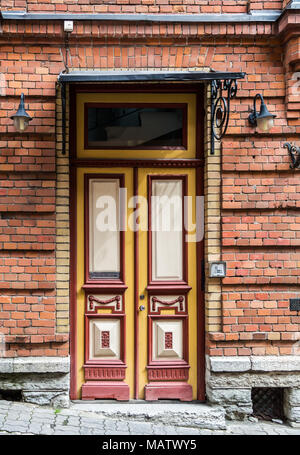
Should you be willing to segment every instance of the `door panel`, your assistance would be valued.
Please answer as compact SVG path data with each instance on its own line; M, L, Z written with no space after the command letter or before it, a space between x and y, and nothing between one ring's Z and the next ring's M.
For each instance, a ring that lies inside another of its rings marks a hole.
M84 399L103 398L129 399L130 393L134 386L134 337L130 335L134 333L134 308L132 304L134 300L134 282L133 231L119 229L125 222L126 213L118 209L120 205L127 206L133 194L133 169L116 168L112 171L107 168L78 168L77 173L77 366L77 394ZM126 188L125 205L121 200L125 193L117 194L116 187ZM107 191L103 189L103 183L107 183Z
M138 170L138 192L148 200L149 230L139 232L139 296L145 296L145 310L139 313L140 348L147 345L147 349L139 348L139 396L151 400L161 398L176 398L185 400L196 399L197 393L197 319L196 242L186 243L187 232L184 228L184 221L187 228L195 223L195 169L171 169L158 169L144 168ZM188 213L184 204L184 196L190 196L193 203ZM158 211L157 206L158 202L154 198L158 196L156 186L159 186L163 199ZM158 235L162 235L161 242L156 241ZM176 260L175 266L169 262ZM158 222L156 216L162 216ZM145 263L146 257L148 268ZM168 194L168 199L164 198Z

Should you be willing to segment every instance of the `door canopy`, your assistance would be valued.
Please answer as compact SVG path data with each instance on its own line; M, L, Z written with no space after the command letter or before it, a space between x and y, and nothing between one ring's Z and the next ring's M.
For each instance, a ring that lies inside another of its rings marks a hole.
M65 154L65 140L66 118L65 112L66 106L66 100L65 83L113 83L115 82L132 83L170 82L193 83L210 83L211 99L211 120L210 124L211 138L211 154L214 154L214 139L220 140L225 135L229 121L231 99L235 97L237 93L237 80L245 77L245 72L223 72L211 70L207 72L203 71L72 71L68 73L59 73L58 80L61 86L62 106L63 110L62 115L63 143L63 148L62 153Z

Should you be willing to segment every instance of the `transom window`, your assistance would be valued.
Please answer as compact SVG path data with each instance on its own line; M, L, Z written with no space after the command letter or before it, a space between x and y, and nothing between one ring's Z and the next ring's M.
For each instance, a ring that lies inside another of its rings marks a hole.
M128 149L132 148L145 149L187 149L187 104L168 104L164 103L160 104L149 103L145 104L137 103L108 104L104 103L85 103L85 136L84 140L86 149L113 149L120 148Z

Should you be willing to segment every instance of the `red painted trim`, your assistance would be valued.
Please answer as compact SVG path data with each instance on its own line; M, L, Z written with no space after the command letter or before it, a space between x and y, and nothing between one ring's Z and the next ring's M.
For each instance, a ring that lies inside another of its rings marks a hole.
M192 288L185 283L179 284L177 285L178 282L174 283L170 282L165 282L164 284L160 285L156 284L152 284L147 286L146 289L149 295L158 294L174 295L181 294L187 294Z
M197 399L204 402L206 398L205 393L205 286L203 286L204 280L202 275L204 272L204 238L201 242L197 242L196 246L197 268L196 272L197 274L197 353L198 351L197 360ZM204 183L203 172L198 169L196 171L196 195L200 196L204 194Z
M76 302L77 296L76 289L77 275L76 271L77 257L77 227L76 222L77 218L76 195L76 168L72 168L70 174L70 399L77 399L77 355L77 307Z
M84 103L84 149L87 150L156 150L187 150L187 103L151 103L144 102L146 103ZM140 146L140 145L132 147L128 146L103 146L99 147L92 145L90 146L88 143L88 109L91 108L118 108L118 107L122 108L127 107L132 108L136 107L141 108L141 107L160 108L180 108L183 112L182 137L182 146Z
M129 387L126 383L122 382L108 382L89 381L82 386L82 400L103 399L115 399L119 401L128 401L130 396L129 391Z
M154 366L147 366L148 378L149 381L171 381L169 382L178 381L188 381L189 373L190 366L186 365L177 365L173 366L169 366L158 368Z
M194 168L204 166L204 162L203 159L162 159L158 158L154 159L100 159L98 160L90 158L92 159L79 159L71 161L72 166L83 167L125 167L136 167L140 168L144 167L149 168Z
M139 312L139 231L135 228L134 237L134 398L137 399L139 398L139 316L138 318ZM134 167L133 175L134 183L133 181L134 192L134 196L138 196L138 169Z
M84 177L84 231L85 253L85 285L90 285L92 286L96 284L109 285L109 284L118 286L120 284L124 284L125 268L125 250L124 252L125 244L125 232L120 229L120 278L115 280L113 279L89 279L89 241L90 243L89 234L90 219L89 212L89 181L92 179L115 179L119 180L119 187L120 189L125 187L125 174L118 174L108 173L102 174L98 174L85 174Z
M77 393L77 294L76 290L77 276L76 266L77 262L77 197L76 193L77 189L77 169L71 167L70 170L69 192L70 202L70 222L69 226L70 232L70 314L69 312L70 320L70 399L78 399L79 397ZM76 97L73 86L69 86L69 104L70 108L69 141L69 155L72 156L76 147L76 128L73 127L76 125Z
M183 383L177 382L172 383L170 382L152 382L145 386L145 400L150 401L155 401L159 399L178 399L181 401L192 401L193 395L192 386L184 382Z
M147 178L148 196L148 287L152 285L166 286L171 285L178 285L182 284L187 285L188 271L188 260L187 262L188 245L186 241L186 233L184 221L185 220L184 209L184 199L187 194L187 183L188 175L162 175L148 174ZM183 279L179 281L175 280L163 281L160 280L154 281L152 277L152 215L151 217L152 209L152 182L155 180L182 180L182 269Z
M108 283L99 284L95 284L92 282L85 284L81 287L86 291L84 292L109 292L124 293L128 287L128 286L117 280L115 281L117 282L113 282L109 281Z
M105 365L101 366L97 365L84 365L84 369L85 379L88 381L124 381L126 374L126 366Z

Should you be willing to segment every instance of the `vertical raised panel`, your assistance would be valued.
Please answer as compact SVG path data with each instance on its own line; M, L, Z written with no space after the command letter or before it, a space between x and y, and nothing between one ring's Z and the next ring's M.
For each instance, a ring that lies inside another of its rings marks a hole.
M153 179L151 191L152 195L151 200L151 220L152 242L152 280L157 281L181 281L183 278L183 238L182 231L183 227L182 196L183 192L181 179Z
M183 359L183 331L182 320L166 320L157 320L153 321L153 360L179 360Z
M90 358L91 360L95 359L116 360L120 359L120 319L91 319L89 325L90 323Z
M91 278L120 278L120 245L119 222L119 179L99 178L89 180L89 224L90 228L89 237L89 269Z

